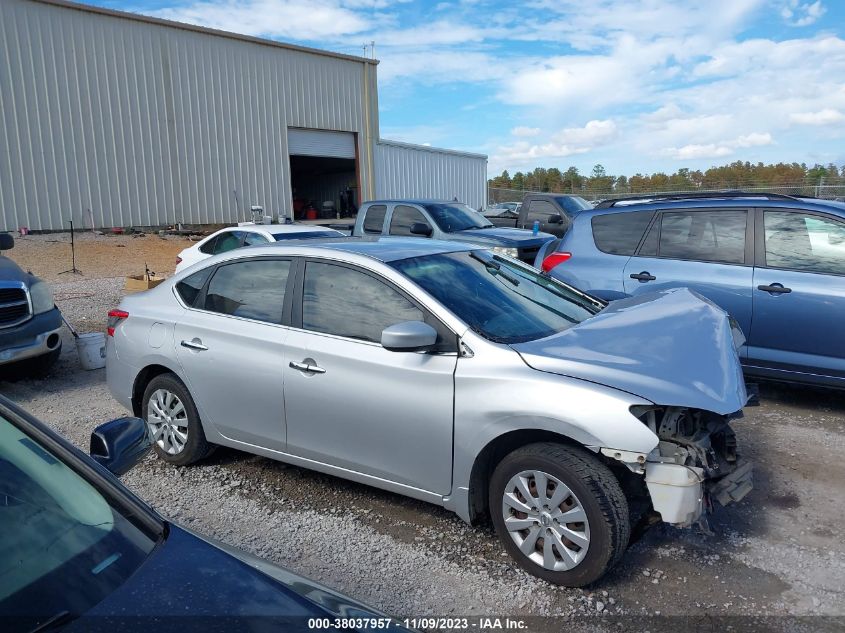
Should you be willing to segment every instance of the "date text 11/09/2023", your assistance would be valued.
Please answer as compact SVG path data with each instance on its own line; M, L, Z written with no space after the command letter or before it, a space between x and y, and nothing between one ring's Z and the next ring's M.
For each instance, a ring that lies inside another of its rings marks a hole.
M528 627L524 620L513 618L487 617L421 617L419 618L406 618L398 621L390 618L312 618L308 620L308 628L314 630L361 630L365 629L388 630L398 625L417 630L477 630L481 631L504 630L523 630Z

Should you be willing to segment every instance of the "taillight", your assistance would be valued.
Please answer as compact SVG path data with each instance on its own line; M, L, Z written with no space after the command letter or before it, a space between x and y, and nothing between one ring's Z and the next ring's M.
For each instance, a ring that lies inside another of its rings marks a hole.
M177 266L182 263L183 259L181 257L177 256L176 259L176 264Z
M116 326L123 320L127 319L129 317L129 313L123 310L113 309L108 313L107 332L107 336L114 336Z
M568 260L572 257L572 254L568 252L554 252L546 257L542 262L541 267L544 272L549 272L558 265Z

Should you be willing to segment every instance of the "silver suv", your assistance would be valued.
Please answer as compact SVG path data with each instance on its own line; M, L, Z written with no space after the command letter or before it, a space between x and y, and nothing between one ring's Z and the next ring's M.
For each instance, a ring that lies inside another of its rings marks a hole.
M128 297L109 316L107 370L109 388L121 403L148 421L159 457L178 466L196 462L220 444L361 482L444 506L470 523L490 516L505 548L527 571L554 583L580 587L598 579L621 558L640 510L659 513L666 522L686 526L698 521L711 499L724 503L741 498L750 488L750 467L738 455L730 421L740 416L747 399L736 349L743 339L722 310L684 289L605 304L518 261L471 245L410 238L382 238L250 247L207 259L146 293Z

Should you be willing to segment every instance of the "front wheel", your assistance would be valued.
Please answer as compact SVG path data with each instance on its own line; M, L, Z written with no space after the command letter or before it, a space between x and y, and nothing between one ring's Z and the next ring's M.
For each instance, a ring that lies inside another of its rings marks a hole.
M507 552L528 572L554 584L579 587L595 582L619 561L627 546L630 536L630 524L627 500L617 479L601 461L583 450L556 443L537 443L520 448L505 457L497 466L491 478L489 488L489 506L496 531Z
M156 454L165 461L180 466L193 463L209 455L215 447L207 442L200 420L199 414L191 396L184 384L174 374L162 374L153 378L145 389L142 404L143 416L150 430Z

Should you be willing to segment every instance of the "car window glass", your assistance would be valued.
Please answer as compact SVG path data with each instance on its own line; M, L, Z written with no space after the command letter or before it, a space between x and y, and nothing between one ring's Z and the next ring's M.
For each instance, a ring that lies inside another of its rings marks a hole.
M644 232L653 216L653 212L625 212L600 215L593 217L591 221L594 240L598 249L606 253L621 255L632 255L640 241Z
M204 307L207 310L224 314L274 323L281 323L285 291L291 262L282 260L248 260L225 265L218 268L208 285Z
M415 223L421 223L430 226L425 216L418 209L404 205L397 205L394 209L391 219L389 235L407 236L411 236L411 226Z
M641 246L637 254L639 257L657 257L658 253L658 243L660 228L660 219L658 218L652 225Z
M268 243L268 238L264 235L259 233L249 232L244 233L244 246L260 245Z
M130 521L113 501L90 482L63 462L60 456L4 418L0 417L0 568L0 622L10 616L29 616L35 613L49 614L68 611L77 615L86 612L123 584L137 569L155 547L155 540ZM21 630L34 629L35 621L30 625L20 622Z
M186 305L193 306L198 295L212 271L213 267L209 267L190 275L180 281L176 285L176 290Z
M665 212L662 217L659 245L659 256L665 258L740 264L744 262L745 254L746 211L739 211L710 211Z
M199 247L200 252L211 255L215 252L214 250L217 240L220 236L218 235L213 237Z
M434 203L424 204L425 208L441 231L450 233L493 226L482 214L462 203L453 202L451 203Z
M381 234L383 230L384 221L387 209L386 205L373 205L366 210L366 214L364 218L363 228L365 233L377 234Z
M240 247L244 236L243 232L237 231L229 231L219 235L214 248L214 254L224 253Z
M561 215L561 211L554 205L548 201L540 200L530 201L527 216L527 220L533 223L533 221L538 220L541 222L547 222L550 215Z
M397 291L370 275L346 267L309 261L306 265L302 311L302 324L304 329L367 341L380 342L382 329L400 322L425 320L423 312Z
M828 274L845 275L845 223L830 219L794 212L767 211L764 215L766 266L777 268L781 268Z
M584 199L579 196L560 196L555 198L568 215L573 215L583 210L591 209L592 205Z

